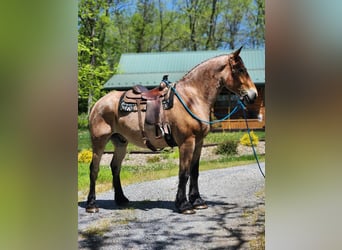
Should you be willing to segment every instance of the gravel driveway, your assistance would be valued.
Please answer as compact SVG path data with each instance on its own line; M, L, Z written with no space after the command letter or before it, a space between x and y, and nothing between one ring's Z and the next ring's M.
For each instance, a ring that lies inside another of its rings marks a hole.
M128 207L118 209L113 200L113 191L97 194L97 200L101 212L94 214L85 213L85 202L79 202L78 206L79 234L79 249L190 249L252 249L258 236L264 232L265 181L261 175L256 164L249 165L217 170L213 170L200 172L199 186L202 197L207 201L209 208L204 210L198 210L192 215L183 215L175 212L174 201L177 189L178 178L176 177L135 184L124 187L125 194L131 201ZM264 162L261 167L264 171Z

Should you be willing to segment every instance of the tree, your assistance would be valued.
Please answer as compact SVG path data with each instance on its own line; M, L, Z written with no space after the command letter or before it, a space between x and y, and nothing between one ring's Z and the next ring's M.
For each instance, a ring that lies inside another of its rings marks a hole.
M79 21L78 50L78 64L79 72L78 76L79 102L79 110L84 111L86 105L87 112L89 113L92 105L101 95L101 88L104 81L113 73L110 68L106 60L107 56L104 51L106 36L106 29L109 24L109 4L111 1L80 0L79 3L79 8L78 17Z
M102 87L115 71L122 53L138 52L199 50L233 49L242 45L251 48L263 47L265 40L265 0L231 0L227 1L211 0L174 0L170 1L166 0L79 0L78 23L79 39L78 52L79 82L79 112L89 112L91 105L103 94Z
M154 41L154 29L153 24L155 21L155 8L153 0L138 0L137 5L137 12L133 15L132 19L133 35L133 44L134 42L136 52L144 52L152 50L153 44L151 41Z
M217 17L217 0L212 0L211 11L209 20L208 25L208 32L206 44L205 48L208 49L216 49L215 42L215 33Z
M233 49L248 42L246 38L248 37L248 21L247 23L248 15L252 6L252 0L231 0L223 3L223 8L226 11L222 11L222 21L219 26L219 34L222 34L220 38L218 38L221 43L224 47L228 47L229 49Z
M249 37L250 37L250 42L252 47L260 47L264 46L265 42L265 1L263 0L254 0L254 5L252 11L249 16L250 18L250 27L251 33Z

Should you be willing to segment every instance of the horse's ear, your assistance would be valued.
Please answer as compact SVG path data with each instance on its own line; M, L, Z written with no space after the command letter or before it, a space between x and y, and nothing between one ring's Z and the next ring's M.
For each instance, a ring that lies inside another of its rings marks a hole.
M238 56L240 52L243 47L242 45L240 48L233 53L234 57L237 57Z

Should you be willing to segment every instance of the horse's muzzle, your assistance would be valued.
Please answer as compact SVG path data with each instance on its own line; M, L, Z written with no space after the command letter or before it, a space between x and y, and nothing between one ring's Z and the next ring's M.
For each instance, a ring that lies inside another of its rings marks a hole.
M257 97L257 92L254 90L247 90L245 95L243 96L243 100L245 103L246 104L250 104L254 103L254 102Z

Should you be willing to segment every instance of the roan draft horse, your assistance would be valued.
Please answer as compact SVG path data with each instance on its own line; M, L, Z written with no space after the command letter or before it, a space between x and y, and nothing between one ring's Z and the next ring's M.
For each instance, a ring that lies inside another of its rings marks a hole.
M120 180L121 165L126 153L126 145L130 142L138 146L155 150L170 146L179 146L179 180L175 203L176 210L181 213L188 214L196 213L194 209L203 209L207 208L206 202L201 198L198 187L199 167L199 162L204 138L208 133L210 129L209 125L191 116L180 101L181 98L190 111L203 120L209 120L210 111L219 93L224 87L237 95L246 103L251 103L257 98L257 90L246 69L240 55L241 48L230 54L221 55L207 60L197 65L174 84L165 86L165 79L160 86L152 90L148 90L141 86L136 86L127 92L113 91L100 98L93 106L89 116L89 127L91 138L93 154L90 166L90 188L87 200L86 211L91 213L98 212L98 207L96 203L95 186L99 170L100 160L107 142L111 140L115 148L110 166L112 171L115 202L119 205L124 205L129 202L123 192ZM190 176L188 198L186 192L186 186ZM174 96L175 90L179 96Z

